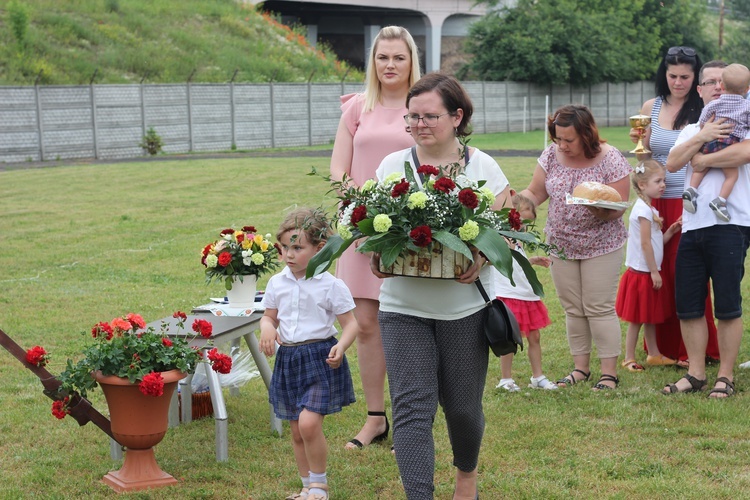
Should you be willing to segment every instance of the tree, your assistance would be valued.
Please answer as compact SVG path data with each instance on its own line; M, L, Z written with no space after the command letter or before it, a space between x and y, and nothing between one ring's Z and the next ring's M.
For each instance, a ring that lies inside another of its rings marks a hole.
M467 42L467 50L474 56L467 69L482 79L529 81L541 83L588 85L606 81L613 82L632 81L652 77L662 55L670 45L690 45L702 52L710 47L700 34L700 20L706 5L698 6L697 0L674 0L670 2L660 2L656 0L519 0L516 6L493 11L472 26ZM495 0L483 0L491 5Z

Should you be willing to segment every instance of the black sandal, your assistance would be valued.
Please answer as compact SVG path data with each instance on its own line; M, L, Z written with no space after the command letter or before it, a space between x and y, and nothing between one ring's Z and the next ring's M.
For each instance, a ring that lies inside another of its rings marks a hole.
M670 395L680 393L688 393L701 392L707 390L707 380L705 379L701 380L689 374L685 374L682 378L687 380L690 384L690 388L684 389L686 390L681 390L677 387L676 383L667 385L661 392L666 395Z
M722 399L730 397L734 394L735 390L734 383L725 377L720 377L716 379L716 383L721 382L725 384L725 388L717 388L715 387L709 392L708 397L712 397L711 394L725 394L726 396L713 399Z
M367 414L369 416L380 416L385 417L386 428L384 432L373 437L369 444L371 444L383 441L387 439L390 428L390 425L385 411L368 411ZM355 438L353 438L347 442L356 446L356 448L361 449L365 446L362 442Z
M602 374L596 384L592 388L592 390L612 390L616 388L619 384L619 379L615 376L607 374ZM605 381L614 382L615 386L613 387L604 384Z
M556 381L556 383L559 387L561 384L565 387L572 386L580 382L584 382L589 380L590 376L590 372L585 372L579 369L574 369L570 374L563 378ZM577 372L581 374L584 377L580 379L576 379L574 374Z

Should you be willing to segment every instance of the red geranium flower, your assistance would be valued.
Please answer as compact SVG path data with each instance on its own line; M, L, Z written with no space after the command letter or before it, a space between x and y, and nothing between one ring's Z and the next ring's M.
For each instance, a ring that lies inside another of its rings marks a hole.
M212 363L212 369L217 372L222 374L226 374L230 373L232 365L232 361L231 357L225 354L220 353L215 347L208 352L208 358Z
M434 187L436 190L441 191L447 194L451 192L456 186L453 180L448 177L441 177L435 182Z
M103 335L106 335L107 340L111 340L114 334L112 327L108 323L104 322L100 322L93 327L91 331L93 337L96 338Z
M513 207L508 214L508 220L513 230L520 230L522 227L522 220L520 215Z
M414 244L419 247L425 247L429 245L432 241L431 230L429 226L423 225L415 228L410 231L410 236Z
M30 364L38 367L42 367L46 365L48 360L46 351L43 347L39 346L35 346L26 351L26 361Z
M232 255L228 252L222 252L218 257L218 265L222 267L225 267L230 264L232 260Z
M409 181L408 183L404 177L401 181L392 188L391 196L394 198L397 198L408 192L409 186Z
M132 313L128 313L126 317L129 322L135 327L142 329L146 327L146 323L143 318L143 317L137 314Z
M168 338L167 337L163 337L162 340L162 344L167 347L171 347L173 346L173 342Z
M139 384L139 391L145 395L156 397L162 396L164 392L164 381L160 372L151 372L144 376Z
M417 174L422 174L426 176L435 176L439 175L440 171L435 167L431 165L421 165L417 170Z
M365 205L359 205L352 211L351 220L351 224L354 225L367 218L367 209Z
M123 318L114 318L110 323L110 325L114 330L117 334L117 336L122 336L123 332L130 331L133 327L130 322L129 322Z
M52 414L58 419L63 419L66 415L70 413L67 406L70 398L66 396L63 400L57 400L52 403Z
M173 313L173 318L178 318L182 321L183 321L187 320L187 314L181 311L177 311Z
M479 203L476 194L471 188L466 188L459 191L458 198L461 204L472 210L476 208Z
M202 337L207 338L211 337L212 331L212 323L206 320L202 319L196 319L192 325L192 330L197 333L199 333Z

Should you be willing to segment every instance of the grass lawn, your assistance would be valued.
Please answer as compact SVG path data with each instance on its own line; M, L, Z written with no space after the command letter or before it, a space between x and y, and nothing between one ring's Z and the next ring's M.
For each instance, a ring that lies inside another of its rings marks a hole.
M314 166L326 172L328 158L289 158L243 158L88 165L0 172L0 327L26 349L39 344L52 353L51 373L62 371L66 359L79 353L93 324L132 311L151 321L204 302L222 292L219 284L205 286L199 252L224 227L250 224L273 234L285 211L294 205L331 206L325 181L304 175ZM701 395L662 396L657 390L681 376L675 368L651 368L639 375L620 371L621 388L604 394L590 391L590 383L551 393L526 389L530 370L525 352L517 355L513 375L524 391L510 394L493 389L500 377L499 360L491 359L484 401L487 426L480 461L480 493L483 498L740 498L750 494L750 431L746 423L748 372L736 372L738 395L726 401L712 401ZM0 349L0 498L115 498L115 494L99 481L104 474L121 466L109 458L108 437L90 424L80 429L72 419L55 420L37 378ZM229 462L214 461L214 422L209 418L171 429L156 451L160 466L181 481L177 486L126 496L136 498L282 498L299 487L288 431L280 440L269 432L267 395L259 377L243 387L238 397L226 395L229 417ZM359 402L324 421L329 445L329 475L333 498L399 499L404 497L389 442L350 453L342 445L358 431L366 412L357 370L356 348L349 352ZM543 330L544 369L550 380L560 378L573 368L566 341L563 315L547 270L539 269L553 325ZM435 422L436 450L436 498L451 498L453 471L443 417L438 415ZM524 188L531 178L535 157L499 157L499 163L515 188ZM504 149L497 142L478 136L472 143L484 149ZM107 413L100 390L91 395L95 407ZM743 344L739 361L750 359L750 349ZM600 374L598 362L592 362L592 379ZM541 228L546 217L546 205L539 210ZM716 367L709 368L710 382L715 376Z

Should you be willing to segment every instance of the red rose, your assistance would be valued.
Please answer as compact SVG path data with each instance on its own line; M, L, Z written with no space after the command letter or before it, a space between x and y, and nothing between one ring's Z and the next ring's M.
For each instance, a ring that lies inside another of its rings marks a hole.
M246 233L256 233L257 231L257 229L253 226L243 226L242 231Z
M173 346L173 342L168 338L167 337L163 337L162 340L162 344L166 347L171 347Z
M235 230L231 228L229 228L221 231L220 235L222 236L226 235L230 235L235 233Z
M139 385L140 392L148 396L158 397L163 395L164 391L164 381L161 373L155 372L151 372L143 377Z
M434 187L436 190L441 191L447 194L451 192L456 186L453 180L448 177L441 177L435 182Z
M217 372L222 374L226 374L230 373L232 365L232 359L227 354L219 353L217 349L213 347L208 353L208 358L212 363L212 369Z
M228 252L222 252L218 257L218 265L222 267L225 267L230 264L232 260L232 255Z
M241 233L237 235L236 238L237 243L242 243L245 239L245 233Z
M508 220L510 225L513 230L520 230L522 227L522 220L520 214L516 210L512 208L508 215Z
M47 352L43 347L39 346L35 346L26 351L26 361L30 364L39 367L44 367L47 363Z
M431 230L429 226L424 225L414 228L409 234L414 244L419 247L425 247L429 245L432 241Z
M354 225L367 218L367 209L365 205L359 205L352 211L351 220L351 224Z
M57 400L52 403L52 414L58 419L63 419L69 412L67 405L69 401L69 397L66 396L63 400Z
M186 321L187 319L187 314L181 311L177 311L173 313L173 318L178 318L182 321Z
M203 338L209 338L212 333L212 325L209 321L202 319L197 319L193 322L192 327L193 331L200 334Z
M409 188L409 184L406 179L402 179L401 181L392 188L391 196L394 198L397 198L408 192Z
M470 188L466 188L459 191L458 198L461 204L472 210L476 208L479 204L478 199L474 191Z
M417 170L417 174L422 174L426 176L435 176L439 175L440 171L435 167L431 165L421 165Z

